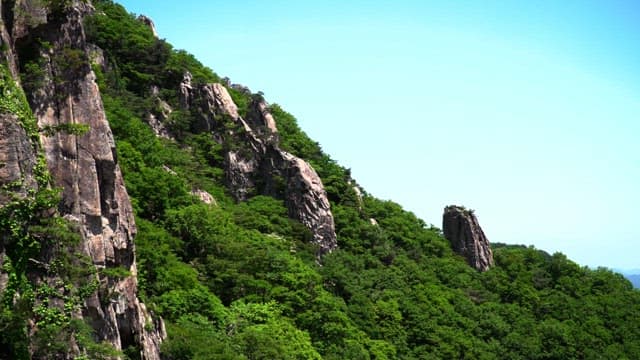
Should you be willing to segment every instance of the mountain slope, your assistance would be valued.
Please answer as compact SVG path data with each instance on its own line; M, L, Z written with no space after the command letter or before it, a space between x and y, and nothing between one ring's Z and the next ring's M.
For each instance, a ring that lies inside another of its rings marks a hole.
M6 147L3 156L12 164L2 176L2 206L0 216L0 231L3 235L1 256L3 265L0 287L2 302L0 356L4 358L58 358L115 356L131 347L133 352L148 359L159 359L159 344L164 336L161 322L153 319L137 296L136 268L133 239L136 231L131 206L115 156L114 141L105 116L94 75L89 66L82 20L93 9L83 2L63 1L32 2L28 1L2 1L2 56L0 89L2 93L2 137Z
M69 283L68 289L84 289L99 302L79 301L69 319L93 319L91 309L113 309L123 336L119 341L103 336L101 322L57 340L66 345L55 349L26 338L26 323L44 324L41 309L57 315L56 307L34 302L33 311L20 312L9 280L17 274L6 263L29 263L30 258L47 265L51 257L32 257L8 238L2 238L0 284L3 297L0 322L4 358L45 358L55 353L64 358L90 354L91 344L77 339L109 340L112 352L126 358L155 358L144 336L162 337L162 322L147 317L137 297L165 321L167 335L160 349L166 359L408 359L441 358L495 359L640 358L640 296L623 277L608 270L582 268L559 253L551 255L531 247L494 244L493 249L482 249L482 254L493 254L479 272L454 251L439 229L431 227L393 202L378 200L359 187L348 170L337 164L299 128L294 117L249 89L221 78L188 54L157 38L147 18L136 18L118 4L97 0L74 20L62 21L86 32L86 42L56 45L32 35L24 51L10 51L5 58L16 77L17 73L41 128L43 145L29 143L36 125L17 122L14 116L32 111L0 106L3 113L0 147L16 136L22 141L10 144L26 155L0 169L2 184L12 183L19 168L34 169L41 149L49 149L46 162L64 195L45 204L52 218L80 219L69 231L94 255L87 235L122 229L130 207L135 214L136 260L132 259L133 230L115 244L127 249L102 267L101 257L91 256L98 278L108 284L102 290ZM106 147L112 154L90 152L86 162L95 164L95 177L83 178L60 162L83 158L72 151ZM21 184L8 188L13 196L26 196L30 187L38 193L47 186L33 169ZM52 11L66 18L84 4L63 2ZM131 305L121 306L118 283L136 284L130 291ZM31 326L29 334L47 335L47 329L67 329L66 322L49 321L54 327ZM35 268L25 273L21 294L33 289ZM63 237L58 230L42 248L56 250ZM96 114L87 118L89 129L61 125L83 118L83 114ZM32 215L21 223L33 239L37 238ZM99 200L93 208L80 196L92 189ZM142 329L129 326L131 315L148 318ZM47 274L52 281L72 278L66 274ZM118 190L118 167L127 186ZM3 218L11 208L1 197ZM73 263L84 259L68 250ZM109 127L100 120L103 105ZM93 357L109 356L104 348ZM14 90L3 84L5 97Z
M212 347L186 339L203 329L216 336L218 352L240 352L250 357L251 348L276 349L282 358L298 353L276 339L265 339L254 332L263 324L255 318L237 326L238 304L273 304L279 309L272 321L284 321L310 335L303 343L325 358L519 358L553 358L592 357L604 352L611 358L635 353L638 339L637 325L622 319L638 317L638 296L624 279L604 269L593 271L578 266L559 253L552 256L531 248L495 247L495 267L480 274L455 255L438 229L431 228L396 204L380 201L360 189L347 170L336 164L298 128L294 118L275 104L266 108L273 118L278 135L268 132L263 109L255 111L263 102L262 96L216 76L188 55L170 48L166 62L153 64L165 68L160 73L148 72L149 87L158 86L159 99L154 99L153 91L138 88L138 73L119 73L126 80L109 79L109 70L105 71L103 89L119 106L107 107L123 161L136 167L123 166L128 187L141 208L137 213L151 222L146 224L155 235L149 238L142 229L140 236L153 249L164 243L173 261L186 263L197 272L211 297L220 300L228 315L218 318L207 317L209 322L225 328L238 326L239 332L225 335L192 319L198 306L175 313L166 305L160 311L171 325L164 350L173 356L186 350L197 357L198 351ZM322 257L323 267L316 266L312 238L298 222L287 217L286 192L291 183L283 180L256 177L237 182L231 154L244 153L243 167L260 168L261 154L253 140L244 133L250 130L266 143L270 142L311 164L321 178L334 215L338 249ZM191 83L218 83L226 87L247 127L233 124L233 116L185 108L180 89L186 70L194 75ZM129 114L123 114L122 105L146 102L165 103L172 111L161 123L174 140L159 138L140 120L149 119L149 109L129 107ZM173 273L175 268L158 266L162 260L153 255L154 266L144 266L148 285L147 297L157 304L167 304L167 293L155 280ZM207 211L200 205L177 204L177 195L195 188L207 190L215 196L218 206ZM167 207L148 212L149 196L169 180L176 183ZM608 301L631 302L622 315L610 312L601 306ZM111 62L141 66L136 57L121 56ZM177 283L179 303L189 303L188 289ZM97 34L96 45L108 50L118 42L103 41ZM585 318L581 315L587 307L600 309ZM139 241L141 262L149 254ZM605 318L613 328L596 325ZM168 174L162 167L169 167L177 176ZM238 184L245 186L238 197ZM257 343L249 345L247 335Z

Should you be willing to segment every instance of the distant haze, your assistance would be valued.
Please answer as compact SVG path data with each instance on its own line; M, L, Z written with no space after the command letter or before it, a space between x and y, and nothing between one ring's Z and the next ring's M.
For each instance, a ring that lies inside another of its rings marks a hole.
M640 274L636 274L634 275L629 275L625 276L631 281L635 288L640 288Z
M561 251L582 265L637 269L637 247L640 236L637 207L640 195L640 1L401 1L393 2L371 1L187 1L178 3L146 0L121 1L129 10L151 16L161 37L192 53L219 74L264 93L268 101L277 103L297 117L302 128L341 164L352 169L353 176L372 195L396 201L428 222L440 226L442 211L447 204L460 204L473 209L491 242L530 244L549 252Z

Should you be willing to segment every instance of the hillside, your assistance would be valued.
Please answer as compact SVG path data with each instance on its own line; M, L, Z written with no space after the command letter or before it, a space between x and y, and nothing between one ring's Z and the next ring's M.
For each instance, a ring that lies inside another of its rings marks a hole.
M430 226L394 202L380 200L360 187L348 169L339 165L299 127L295 117L263 96L216 74L184 50L177 50L156 35L150 19L135 16L110 0L29 2L2 1L0 135L0 201L0 293L0 358L9 359L394 359L640 359L640 295L623 276L608 270L583 268L559 253L550 254L532 247L495 244L490 248L471 209L447 207L443 230ZM449 242L452 236L466 241Z

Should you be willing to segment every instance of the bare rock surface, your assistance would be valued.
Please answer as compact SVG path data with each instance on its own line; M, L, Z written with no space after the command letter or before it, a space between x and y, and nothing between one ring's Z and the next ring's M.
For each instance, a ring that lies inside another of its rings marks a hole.
M168 103L157 97L157 88L153 88L151 93L154 93L156 104L157 111L152 112L148 113L145 120L149 125L156 136L170 140L174 140L174 138L169 130L165 125L166 122L169 118L173 111L172 107Z
M200 189L196 189L191 191L191 194L199 199L204 203L208 205L212 205L217 206L217 203L215 199L211 194L206 191Z
M0 187L7 186L13 183L16 186L10 186L12 194L22 196L26 195L26 191L38 187L33 176L33 168L35 164L35 153L25 131L20 124L18 119L15 115L9 114L0 114ZM4 191L0 191L0 206L6 204L10 199Z
M277 126L275 120L272 115L266 102L260 97L255 98L249 110L249 113L247 117L247 121L252 128L262 136L269 139L278 134Z
M207 105L210 109L215 108L220 109L224 113L230 116L234 119L239 119L238 109L236 105L227 90L223 85L218 83L208 84L202 87L203 96L206 101L208 101Z
M37 89L30 89L28 97L40 127L68 124L86 125L89 130L85 135L70 135L62 133L41 137L42 148L55 186L62 189L62 200L58 210L61 215L76 222L79 226L82 238L82 251L91 258L97 268L124 267L131 275L118 280L100 279L107 281L107 291L95 293L86 300L81 316L91 323L99 340L109 342L118 350L132 345L141 348L141 359L160 360L159 344L166 335L161 321L152 317L138 298L134 245L133 241L136 231L132 208L116 158L114 140L106 118L95 76L89 65L93 50L85 41L83 18L92 9L89 3L78 1L71 2L71 7L53 21L46 9L46 2L16 1L14 12L3 12L3 22L0 26L0 37L11 49L34 47L34 38L49 43L51 48L41 54L44 79ZM0 114L0 161L6 164L0 167L0 182L10 182L22 177L24 185L33 188L36 182L31 179L34 157L29 141L14 116ZM83 60L71 68L58 63L71 50ZM6 58L19 62L20 55L11 50L12 55ZM3 7L11 2L2 2Z
M240 115L238 108L224 85L218 83L201 85L192 85L192 75L186 72L179 88L180 102L185 109L191 109L200 115L197 120L196 131L211 133L215 140L228 136L238 143L239 149L230 150L225 155L227 184L238 201L245 201L253 195L263 193L283 198L287 207L291 218L298 220L313 233L313 242L318 245L320 255L329 252L337 247L334 221L327 195L320 178L311 165L299 158L280 149L277 140L277 125L264 100L260 97L255 97L249 108L246 120ZM228 120L235 122L236 129L229 130L224 124ZM284 182L284 189L279 189L278 182Z
M139 15L138 18L138 20L145 24L152 32L154 37L158 38L158 33L157 33L155 25L152 19L144 15Z
M470 265L479 271L487 271L493 264L493 256L490 244L479 224L473 211L460 206L451 205L445 208L443 218L443 231L445 238L449 240L454 251L465 258Z
M284 173L287 180L287 185L285 193L285 200L291 217L297 219L304 225L312 231L314 242L319 245L321 254L329 252L336 248L337 244L333 217L327 195L319 176L309 163L284 151L279 150L283 160Z

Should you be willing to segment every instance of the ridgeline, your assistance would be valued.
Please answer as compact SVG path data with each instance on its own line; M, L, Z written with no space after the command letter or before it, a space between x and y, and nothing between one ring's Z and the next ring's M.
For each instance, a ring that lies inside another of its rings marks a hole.
M559 253L549 254L530 246L490 245L471 210L448 206L442 233L395 203L375 198L301 130L294 117L276 104L269 104L263 95L221 77L187 53L160 39L150 18L133 15L112 1L51 0L47 1L5 0L1 3L0 56L0 359L623 359L640 359L640 293L621 275L604 268L594 270L580 266Z

